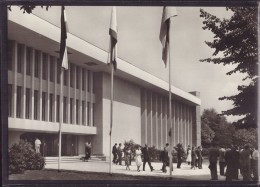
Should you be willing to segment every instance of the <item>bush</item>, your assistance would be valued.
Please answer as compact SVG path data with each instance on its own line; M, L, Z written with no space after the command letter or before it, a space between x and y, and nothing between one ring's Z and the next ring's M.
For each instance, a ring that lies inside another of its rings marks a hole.
M16 143L9 149L8 153L9 159L9 174L18 173L22 173L26 170L40 170L44 168L45 162L44 158L42 157L40 153L36 153L32 147L33 146L29 143L25 141L21 140L17 145Z

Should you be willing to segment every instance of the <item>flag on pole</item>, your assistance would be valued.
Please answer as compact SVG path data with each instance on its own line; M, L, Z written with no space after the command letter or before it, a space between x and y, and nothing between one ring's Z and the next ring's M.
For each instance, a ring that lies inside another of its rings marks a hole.
M162 19L161 23L160 34L159 38L161 42L163 47L162 52L162 59L164 62L166 67L167 64L168 52L169 39L169 35L170 17L174 17L177 16L177 11L175 7L166 7L166 5L163 9Z
M68 68L68 63L67 48L66 43L68 28L67 24L67 20L66 15L65 8L66 7L62 6L61 15L61 30L60 47L60 58L62 65L62 69L63 67L66 71Z
M117 68L117 61L116 63L117 55L117 24L116 13L116 9L114 6L112 9L111 15L111 19L109 31L110 39L108 62L113 64L114 70L118 69Z

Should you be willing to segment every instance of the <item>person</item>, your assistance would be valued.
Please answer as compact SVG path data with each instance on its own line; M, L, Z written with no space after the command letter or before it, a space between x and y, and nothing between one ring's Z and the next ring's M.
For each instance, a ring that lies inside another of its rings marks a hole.
M219 153L219 161L220 175L223 176L225 175L225 169L226 165L225 158L225 154L226 150L225 150L224 146L220 146Z
M183 156L184 151L183 148L182 144L179 143L177 146L177 168L181 168L181 167Z
M249 181L251 180L251 176L250 157L251 155L249 145L245 145L243 150L240 154L240 164L242 172L243 177L243 181Z
M196 157L196 152L194 147L192 147L191 154L191 169L195 168L193 169L197 168L195 166L196 159L197 155Z
M90 157L91 151L91 144L88 142L86 142L85 145L85 156L84 161L88 161Z
M253 179L254 181L258 181L259 180L258 171L258 163L259 153L257 149L258 148L253 148L252 159L252 165Z
M116 164L119 163L119 165L122 165L122 145L120 142L119 145L117 149L117 152L118 158L116 162Z
M143 171L145 171L145 166L147 161L148 163L148 164L150 168L151 172L152 171L154 170L151 164L150 159L149 150L147 144L144 145L146 146L142 149L143 159Z
M169 160L169 155L168 157L169 151L168 153L169 149L168 151L169 144L167 143L166 142L166 147L163 148L165 149L161 152L160 159L162 162L163 163L161 171L162 170L165 174L167 171L167 169L166 168L168 164Z
M189 166L191 163L191 150L190 145L188 145L187 152L187 162Z
M117 144L116 142L112 149L113 159L113 163L116 163L117 157Z
M226 167L226 181L232 181L233 177L233 174L235 166L235 147L233 146L231 146L231 149L226 151L224 157L227 169Z
M238 178L239 169L240 165L239 161L240 157L240 152L239 154L238 146L235 145L234 148L234 159L233 157L234 161L233 173L233 177L232 178L236 180L240 180Z
M202 169L202 150L201 146L198 146L197 150L198 164L198 168L201 169Z
M198 167L198 158L197 151L198 153L197 148L198 147L194 147L194 150L196 154L195 155L195 167Z
M125 160L126 170L130 170L130 166L129 168L131 156L131 151L129 147L126 147L125 152Z
M35 147L36 153L40 153L40 151L41 141L37 138L36 137L35 143Z
M219 150L215 147L216 145L217 144L213 143L211 148L209 150L209 167L211 175L211 180L218 180L217 169L217 163L219 154Z
M136 161L137 171L140 172L140 166L142 165L142 161L141 154L142 154L141 150L141 146L138 146L138 147L135 153L136 154L135 163Z

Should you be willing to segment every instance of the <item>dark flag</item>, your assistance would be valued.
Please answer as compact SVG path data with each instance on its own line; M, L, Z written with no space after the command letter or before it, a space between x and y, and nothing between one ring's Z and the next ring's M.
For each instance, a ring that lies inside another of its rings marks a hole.
M67 20L65 11L65 7L63 6L62 5L61 14L61 30L60 47L60 60L62 64L62 69L63 67L66 71L68 68L68 63L67 48L66 43L68 27L67 26Z

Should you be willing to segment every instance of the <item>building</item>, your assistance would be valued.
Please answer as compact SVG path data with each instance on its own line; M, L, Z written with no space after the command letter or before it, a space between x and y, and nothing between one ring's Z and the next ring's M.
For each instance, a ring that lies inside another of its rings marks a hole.
M86 141L91 141L93 154L109 156L110 107L110 69L107 63L107 52L102 50L72 34L68 34L67 44L69 53L69 70L65 71L64 82L60 83L60 66L58 58L59 52L60 28L32 14L23 14L18 8L12 7L12 11L8 13L8 97L8 108L9 112L8 125L9 146L23 138L33 143L37 137L42 141L41 152L46 156L58 156L58 136L60 116L60 86L63 85L63 98L62 155L67 156L83 155L85 151L84 146ZM131 140L142 145L146 143L161 150L169 138L168 133L171 126L173 130L173 144L181 143L186 147L190 145L198 146L201 142L200 121L200 101L198 92L188 93L172 86L172 124L169 123L168 106L168 83L128 63L122 59L118 59L118 69L115 74L114 85L114 118L112 144Z

